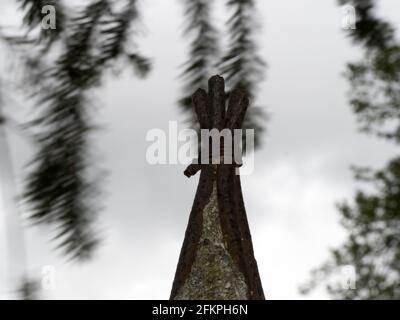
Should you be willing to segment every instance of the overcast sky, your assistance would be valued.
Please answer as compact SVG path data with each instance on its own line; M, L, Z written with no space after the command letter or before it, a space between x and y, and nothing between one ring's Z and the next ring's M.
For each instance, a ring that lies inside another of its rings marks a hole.
M241 178L255 254L267 299L299 299L298 286L308 278L310 270L324 261L329 249L340 244L345 235L339 224L339 216L334 203L352 197L356 187L349 168L352 164L380 167L394 154L394 148L382 141L358 133L355 119L347 102L348 84L342 76L346 62L359 58L360 52L352 46L341 28L342 12L334 0L264 0L258 2L262 30L259 34L261 56L269 63L266 80L261 84L257 104L265 107L270 116L263 146L255 155L254 174ZM182 39L182 1L146 0L141 6L146 33L140 41L140 48L154 60L154 68L147 80L136 80L129 71L117 79L110 79L104 87L94 93L94 105L98 114L96 121L105 128L94 138L100 165L110 172L104 186L103 209L98 224L106 238L92 262L81 265L67 262L52 250L48 229L44 227L25 229L29 268L32 275L40 277L41 268L46 265L54 265L57 272L56 290L42 292L44 298L85 299L168 299L187 223L199 176L188 179L183 175L184 165L167 165L151 166L146 161L146 132L153 128L167 129L169 120L183 120L176 105L182 83L178 80L179 67L186 59L187 39ZM9 131L14 166L20 180L21 170L31 156L32 151L27 141L13 131ZM5 215L0 202L0 299L9 297L6 291ZM380 13L393 21L399 20L400 4L398 0L381 0ZM10 0L2 0L0 6L5 21L11 23L15 13ZM226 16L219 5L215 17L221 26ZM318 290L307 298L328 298L324 290ZM24 113L24 107L9 106L17 116ZM5 186L7 182L1 181L0 188Z

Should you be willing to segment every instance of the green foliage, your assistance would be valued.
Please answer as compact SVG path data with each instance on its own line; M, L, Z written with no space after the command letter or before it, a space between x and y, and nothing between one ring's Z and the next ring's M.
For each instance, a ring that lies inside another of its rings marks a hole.
M40 33L39 40L48 42L49 44L54 41L57 40L64 30L65 22L66 17L64 12L65 10L60 0L18 0L21 8L25 13L23 20L28 29L32 31L38 29ZM50 5L54 7L56 11L56 29L44 29L40 27L42 21L44 17L41 9L46 6Z
M220 60L219 57L219 34L211 22L212 0L185 0L185 6L186 26L184 34L192 37L188 62L184 66L182 77L185 84L183 97L179 102L185 111L190 111L192 122L197 122L192 109L191 95L199 88L206 88L208 79L214 70L221 73L226 80L227 90L227 98L233 89L241 87L248 91L251 99L255 101L258 84L263 79L265 63L257 54L257 47L255 43L254 36L257 30L255 0L231 0L227 1L227 7L232 13L227 23L229 39L228 47ZM259 138L264 128L266 116L262 108L251 105L244 121L243 129L256 129L256 145L259 145Z
M370 0L354 0L350 3L357 7L357 28L350 31L350 36L356 44L361 44L364 48L364 58L359 62L349 64L347 69L346 76L351 84L350 97L350 102L357 117L363 131L377 134L377 135L394 141L400 143L400 47L395 37L395 32L392 26L388 23L375 16L375 10L374 1ZM343 4L346 1L339 1Z
M255 101L258 85L263 79L266 64L261 57L257 54L258 49L255 39L255 34L258 29L256 15L256 8L254 0L228 0L227 5L232 13L228 21L229 37L229 42L228 49L220 63L220 67L225 78L230 92L236 88L244 88L249 94L251 100ZM262 108L252 105L247 112L243 125L243 129L254 129L256 134L256 146L259 145L261 133L264 130L266 115Z
M356 289L344 289L340 281L329 281L327 289L334 298L351 299L400 299L400 180L400 157L389 162L387 167L383 170L372 173L367 169L361 174L357 174L357 179L374 185L375 192L358 191L353 205L344 202L338 206L341 214L342 224L348 233L345 243L339 248L331 251L331 259L322 268L316 269L313 273L313 280L303 288L307 292L325 279L334 279L334 275L344 266L351 265L355 267L356 273Z
M303 287L305 293L322 283L326 283L328 291L334 298L353 299L400 299L400 158L394 158L384 169L374 172L369 169L356 169L356 179L374 186L371 192L358 191L352 204L345 202L338 206L343 226L348 233L348 237L341 247L331 251L330 259L319 268L313 271L311 281ZM396 41L393 26L375 16L375 0L354 0L349 2L340 0L340 4L348 3L356 6L358 19L356 29L350 31L350 36L356 44L362 45L364 49L364 57L361 62L349 64L346 75L351 85L350 102L361 124L362 131L371 132L400 144L400 46ZM354 265L356 273L356 289L346 289L333 277L340 272L340 267Z
M89 106L89 93L91 89L101 84L104 73L119 61L123 60L132 64L135 72L144 77L150 69L150 61L137 52L128 50L132 33L131 28L139 19L135 0L126 1L121 11L113 11L113 2L105 0L94 0L69 19L70 23L66 25L61 40L63 48L56 59L44 70L42 82L36 93L37 105L40 115L32 124L37 131L38 150L32 163L32 169L27 178L25 197L32 211L31 219L38 223L48 223L55 226L59 247L72 258L82 259L89 258L99 240L93 228L92 223L98 210L97 197L98 186L97 173L93 169L95 162L90 153L90 134L94 127ZM55 54L56 50L52 50L47 55ZM50 60L50 56L40 58Z
M376 4L376 0L338 0L338 5L353 5L356 9L356 14L357 18L356 29L349 29L350 36L355 43L364 46L367 50L376 49L386 49L394 39L394 28L387 22L379 18L375 14Z
M179 104L182 109L190 114L192 123L197 123L193 110L192 103L192 94L199 88L206 88L209 78L213 71L218 54L218 33L212 23L212 18L211 14L212 8L212 0L184 0L185 9L184 13L186 18L186 25L184 31L184 35L192 38L190 46L188 61L183 66L183 70L181 75L182 80L185 84L183 90L183 97L179 100Z

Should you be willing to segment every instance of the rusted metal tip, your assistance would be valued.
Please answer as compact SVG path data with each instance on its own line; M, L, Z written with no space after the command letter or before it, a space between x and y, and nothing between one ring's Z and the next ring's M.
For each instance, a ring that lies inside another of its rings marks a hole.
M214 82L219 81L224 82L224 78L222 76L218 75L216 75L212 76L209 80L209 82Z
M190 164L186 169L184 172L184 175L189 178L194 175L201 169L201 165L197 164Z
M192 96L193 100L194 99L200 96L204 96L204 95L206 96L207 94L205 90L201 88L198 88L194 93Z

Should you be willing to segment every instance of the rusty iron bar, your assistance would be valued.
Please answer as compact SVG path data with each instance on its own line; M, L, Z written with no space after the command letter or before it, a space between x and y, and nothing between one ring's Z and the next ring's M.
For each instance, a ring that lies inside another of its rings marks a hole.
M255 257L241 189L240 175L236 174L237 164L203 164L199 161L188 166L184 173L188 178L201 171L198 185L183 243L171 292L170 299L174 299L190 274L195 258L202 232L203 220L203 211L210 199L214 183L217 187L218 211L222 234L229 253L236 266L243 276L246 282L248 299L255 300L265 299L257 264ZM236 89L231 92L227 110L225 110L225 99L224 79L219 76L214 76L209 79L208 87L208 94L204 89L199 89L193 94L192 99L201 129L211 129L215 128L219 130L225 129L232 130L241 128L249 103L248 93L243 89Z

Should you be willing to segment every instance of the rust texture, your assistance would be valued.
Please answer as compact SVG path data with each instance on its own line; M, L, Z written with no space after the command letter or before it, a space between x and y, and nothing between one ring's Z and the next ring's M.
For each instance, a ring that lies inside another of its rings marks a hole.
M220 228L224 242L223 246L227 248L230 258L246 282L247 299L264 299L264 295L256 261L254 255L251 237L242 194L240 176L236 174L240 164L224 164L222 159L221 163L216 165L211 164L200 164L200 155L198 162L190 165L184 173L188 178L200 171L200 178L186 231L172 288L170 299L175 299L181 296L180 291L190 277L193 265L201 245L204 223L203 218L205 209L211 200L214 186L216 186ZM232 130L241 128L249 102L247 92L242 89L236 89L231 93L227 110L225 110L225 98L224 79L218 75L209 79L209 94L201 89L197 90L192 97L195 111L202 129L210 129L215 128L219 130L226 129Z

